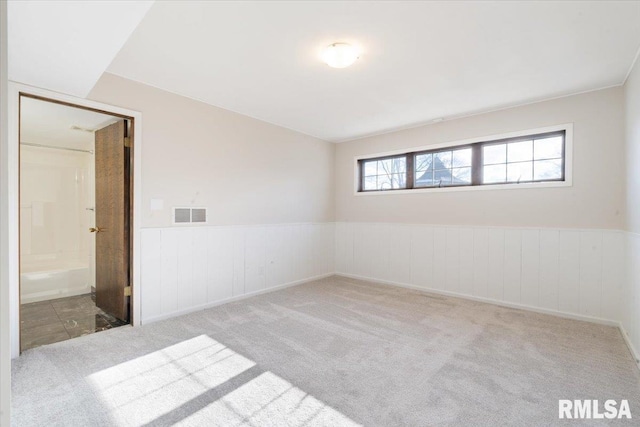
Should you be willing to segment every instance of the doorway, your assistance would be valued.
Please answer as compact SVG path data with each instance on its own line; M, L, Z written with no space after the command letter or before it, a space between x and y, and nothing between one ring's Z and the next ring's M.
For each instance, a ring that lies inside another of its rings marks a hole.
M131 323L132 209L133 118L21 93L19 100L19 188L20 258L19 262L20 334L20 351L124 325Z

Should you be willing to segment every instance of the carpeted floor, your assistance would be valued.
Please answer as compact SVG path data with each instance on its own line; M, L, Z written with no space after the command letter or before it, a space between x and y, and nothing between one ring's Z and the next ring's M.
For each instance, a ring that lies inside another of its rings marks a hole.
M337 277L333 277L137 328L123 327L26 351L13 365L13 425L18 426L204 425L208 426L355 425L380 426L471 425L548 425L558 423L558 399L628 399L635 422L640 416L640 375L620 334L615 328ZM604 420L594 420L592 425L602 425Z

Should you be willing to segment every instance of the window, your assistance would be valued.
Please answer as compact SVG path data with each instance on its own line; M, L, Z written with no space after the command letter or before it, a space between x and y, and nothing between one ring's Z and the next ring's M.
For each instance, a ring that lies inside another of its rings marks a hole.
M482 174L484 184L531 182L557 180L563 180L563 155L564 137L559 135L543 136L531 139L482 145L482 157L483 161Z
M456 149L415 154L415 178L414 187L430 187L434 186L438 187L456 185L471 185L472 148L464 148L462 149Z
M513 138L487 141L423 151L416 151L390 156L359 160L359 192L411 189L529 183L560 181L565 181L565 130Z
M368 161L363 161L362 167L363 169L363 178L362 187L364 191L402 189L406 188L407 176L407 167L406 156L399 156L375 159Z

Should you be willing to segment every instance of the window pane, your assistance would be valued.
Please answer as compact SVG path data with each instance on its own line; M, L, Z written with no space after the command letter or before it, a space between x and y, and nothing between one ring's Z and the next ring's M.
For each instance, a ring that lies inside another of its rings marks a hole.
M562 157L562 137L553 137L551 138L542 139L534 141L534 159L538 160L541 159L557 159Z
M390 176L388 175L379 175L377 178L377 185L376 189L379 190L387 190L391 189L391 183Z
M507 149L508 156L507 157L507 163L515 162L528 161L533 159L533 141L522 141L520 142L512 143L508 144Z
M533 176L533 169L532 162L523 162L519 163L509 163L507 166L507 181L512 182L516 182L531 181Z
M369 177L365 177L364 182L364 186L363 190L376 190L377 188L377 177L375 176L371 176Z
M397 174L391 175L390 179L391 177L392 188L397 189L404 188L406 187L405 182L406 175L404 173L402 174Z
M465 167L463 168L456 168L452 169L452 185L463 185L471 183L471 167Z
M404 179L405 181L405 174L391 174L387 175L379 175L377 178L377 190L386 190L404 188L405 186Z
M377 175L377 161L372 161L370 162L365 162L364 165L364 176L373 176Z
M506 163L506 144L501 144L497 145L491 145L483 147L483 164L487 165L492 164Z
M452 157L452 153L450 150L445 152L435 153L434 155L433 166L435 170L451 168Z
M406 157L399 158L395 158L382 160L378 162L378 174L380 175L384 174L405 173L406 167Z
M432 163L432 158L433 158L432 154L421 154L415 156L415 161L416 171L419 172L425 171L429 169Z
M434 185L433 174L433 170L434 169L430 168L428 170L416 173L415 184L413 184L417 187L427 186L431 186Z
M543 180L562 179L562 160L558 159L559 160L552 160L534 161L534 180Z
M470 148L458 150L453 151L453 167L470 167L472 159L472 149Z
M363 190L386 190L402 188L406 188L406 156L402 156L380 160L372 160L363 162L362 166L364 169Z
M435 186L439 186L450 185L452 182L452 177L451 170L449 169L442 169L440 170L435 170L434 173L434 184Z
M483 167L483 183L496 183L505 182L506 178L506 164L500 165L492 165Z

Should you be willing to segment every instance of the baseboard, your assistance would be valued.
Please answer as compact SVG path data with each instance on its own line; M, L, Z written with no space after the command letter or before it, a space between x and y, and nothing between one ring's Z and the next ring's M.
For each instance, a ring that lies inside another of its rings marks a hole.
M255 296L307 283L312 281L334 276L334 273L327 273L325 274L319 275L287 283L273 287L236 296L202 304L184 309L175 311L165 314L144 319L142 319L141 324L146 324L168 319L225 304L249 298Z
M382 280L363 276L341 273L335 273L335 275L350 278L362 280L399 287L431 293L487 303L505 307L525 310L545 314L553 315L559 317L590 322L610 326L619 326L620 322L611 320L590 316L564 312L555 310L541 308L523 304L507 302L490 298L481 297L465 294L424 287L398 282Z
M523 304L513 303L487 298L429 288L420 287L415 285L391 281L382 280L358 275L336 272L335 275L350 278L369 281L374 283L399 287L431 293L487 303L504 307L513 308L575 320L579 320L604 325L617 327L621 334L638 369L640 369L640 354L637 352L621 322L612 320L553 310L536 307Z
M333 276L341 276L347 278L370 281L374 283L398 287L436 294L454 297L491 304L499 306L518 309L570 319L617 327L621 334L637 367L640 369L640 353L637 352L621 322L595 317L541 308L523 304L513 303L482 297L430 288L421 287L414 285L399 282L389 281L358 275L338 272L334 273L328 273L287 283L273 287L204 304L145 319L140 324L147 324L195 312L259 295L299 285L313 281Z
M631 355L635 362L639 370L640 368L640 355L636 350L627 333L626 330L621 322L619 322L618 326L620 330L620 332L631 354Z

